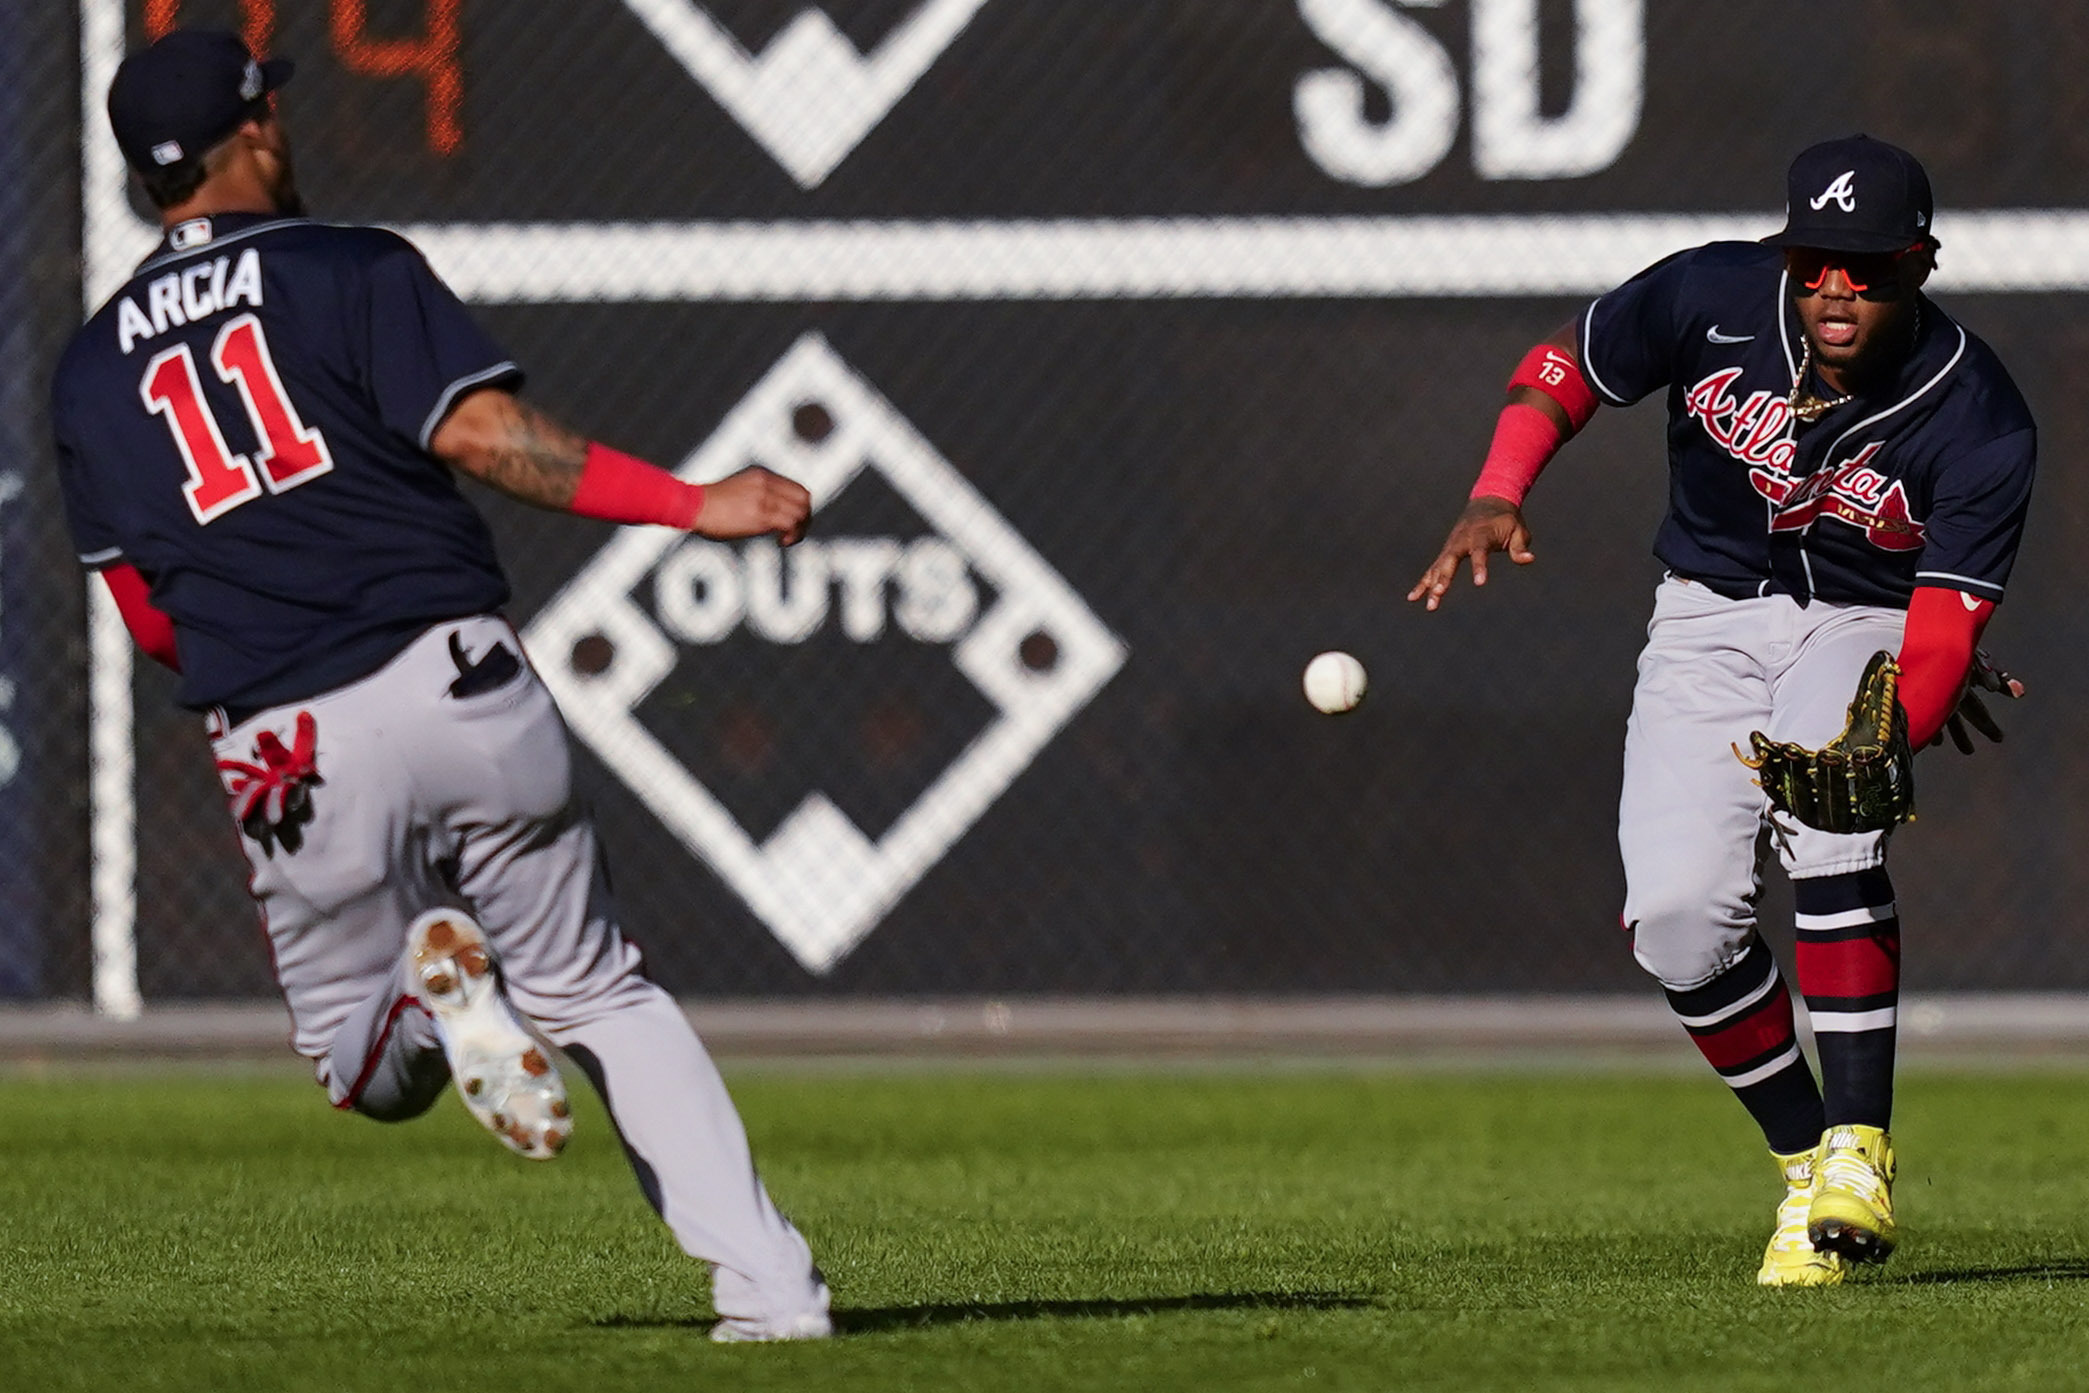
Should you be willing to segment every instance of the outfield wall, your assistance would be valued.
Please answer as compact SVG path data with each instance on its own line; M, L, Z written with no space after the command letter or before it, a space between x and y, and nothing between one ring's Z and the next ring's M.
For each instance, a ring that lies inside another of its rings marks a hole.
M0 996L79 995L87 919L84 684L87 667L77 566L57 520L57 487L50 463L44 407L49 365L59 344L79 316L80 242L75 25L66 5L0 7Z
M8 563L27 541L15 507L25 484L24 473L37 454L33 376L19 370L0 378L0 545L0 863L15 866L34 865L31 777L25 774L14 718L20 696L19 645L10 643L22 618L6 612L24 584ZM27 221L21 210L26 125L17 109L24 90L20 56L25 50L12 9L0 18L0 108L0 228L22 228ZM35 880L15 875L0 886L0 991L26 996L40 992L43 938L38 932L40 912L33 899ZM22 232L0 232L0 327L0 362L22 365L35 360L30 338L33 322L19 288L25 284L30 240Z
M1924 760L1924 811L1896 862L1916 989L2089 988L2077 931L2083 621L2064 575L2089 504L2072 466L2089 424L2075 381L2089 332L2089 97L2074 80L2089 49L2069 6L1603 0L1155 0L1106 7L1031 0L571 0L559 6L88 0L0 18L0 68L40 54L0 96L24 108L1 134L0 262L16 369L0 387L0 437L26 491L0 506L0 716L24 757L0 791L0 992L124 1002L265 994L268 970L197 724L106 622L91 636L53 503L39 412L50 355L151 240L96 115L113 62L159 23L232 23L301 64L285 102L308 198L322 215L407 227L531 372L531 394L589 432L706 477L758 458L816 485L816 539L802 548L720 547L485 504L515 575L514 616L575 725L628 921L666 984L692 996L1632 991L1611 819L1633 660L1658 572L1646 549L1663 501L1658 406L1604 414L1547 478L1531 509L1542 563L1426 619L1400 602L1471 480L1508 367L1595 291L1684 242L1775 227L1786 160L1809 140L1866 128L1923 154L1944 202L1939 299L2002 351L2041 417L2046 463L2027 551L1992 640L2033 687L2004 751ZM1297 670L1323 646L1358 652L1377 684L1355 716L1320 719L1298 697Z

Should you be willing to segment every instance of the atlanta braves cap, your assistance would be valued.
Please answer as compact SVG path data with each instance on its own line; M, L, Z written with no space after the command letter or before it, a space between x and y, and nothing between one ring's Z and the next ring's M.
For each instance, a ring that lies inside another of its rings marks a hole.
M1771 246L1879 253L1902 251L1930 236L1934 209L1930 184L1922 165L1908 151L1862 134L1814 145L1797 155L1789 170L1787 224L1783 231L1762 240Z
M111 128L128 163L137 170L162 169L196 160L238 127L254 103L289 80L295 65L286 58L257 61L237 35L219 30L176 30L123 60L106 96Z

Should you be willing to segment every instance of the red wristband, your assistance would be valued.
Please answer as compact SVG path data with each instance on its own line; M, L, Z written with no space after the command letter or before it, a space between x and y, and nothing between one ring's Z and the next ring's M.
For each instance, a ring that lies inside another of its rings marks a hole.
M1522 403L1512 403L1501 412L1487 459L1469 497L1495 496L1520 506L1538 476L1564 440L1558 425L1538 408Z
M1572 354L1550 345L1541 344L1530 351L1518 366L1507 385L1528 387L1549 397L1561 406L1570 424L1569 434L1579 431L1593 415L1599 403Z
M597 443L590 443L583 470L569 509L573 514L617 523L662 525L689 531L702 509L704 496L703 487L685 483L655 465Z

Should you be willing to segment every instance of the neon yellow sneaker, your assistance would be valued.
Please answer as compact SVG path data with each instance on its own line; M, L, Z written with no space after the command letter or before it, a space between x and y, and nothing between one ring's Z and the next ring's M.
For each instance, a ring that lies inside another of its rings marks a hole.
M1759 1286L1824 1286L1842 1283L1847 1267L1839 1253L1817 1251L1808 1231L1809 1213L1817 1192L1817 1164L1822 1150L1818 1147L1790 1155L1772 1153L1787 1187L1776 1213L1776 1225L1757 1276Z
M1884 1262L1898 1241L1890 1194L1897 1164L1890 1138L1881 1128L1847 1124L1831 1127L1823 1138L1817 1190L1808 1215L1808 1232L1815 1246L1825 1252L1837 1253L1850 1262Z

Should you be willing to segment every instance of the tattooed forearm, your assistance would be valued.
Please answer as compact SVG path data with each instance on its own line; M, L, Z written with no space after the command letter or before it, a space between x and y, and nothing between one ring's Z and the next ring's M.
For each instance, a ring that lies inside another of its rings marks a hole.
M587 456L588 442L538 410L503 391L478 392L459 404L432 441L436 453L456 468L512 498L549 509L566 509L573 499Z
M587 442L542 413L512 397L502 394L501 430L481 455L481 468L474 471L481 481L510 496L546 508L563 509L572 502L585 461Z

